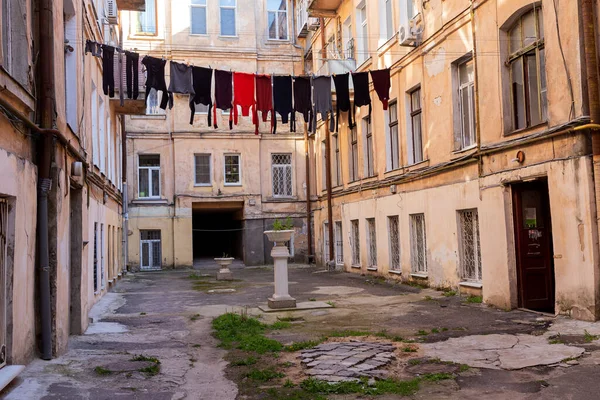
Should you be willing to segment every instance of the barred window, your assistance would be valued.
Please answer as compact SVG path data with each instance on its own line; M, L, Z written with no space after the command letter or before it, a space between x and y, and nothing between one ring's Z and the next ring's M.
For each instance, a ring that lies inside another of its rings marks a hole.
M328 222L324 222L323 225L323 243L324 249L323 247L324 262L327 263L330 261L329 246L329 237Z
M140 268L143 270L155 270L161 268L161 230L140 230Z
M458 211L459 229L459 242L460 262L461 278L465 280L480 282L482 277L482 270L480 246L480 241L478 217L477 209Z
M291 154L272 154L272 174L273 196L276 197L288 197L293 195L292 186L292 158Z
M340 221L336 221L335 224L335 239L336 263L339 265L343 265L344 261L343 260L343 243L342 226L342 222Z
M352 234L351 238L352 254L352 266L360 266L360 247L359 224L359 220L352 220L351 222Z
M208 186L211 185L211 154L195 154L195 184L198 185Z
M241 175L240 154L231 154L229 155L225 155L225 161L224 165L225 171L225 185L237 185L241 184Z
M376 224L374 218L366 219L367 223L368 260L368 268L377 268L377 253L376 230Z
M388 219L389 248L390 256L390 270L395 271L400 271L400 253L399 230L399 216L389 216Z
M410 215L411 252L411 259L412 271L415 273L427 273L426 240L426 232L424 214L416 214Z

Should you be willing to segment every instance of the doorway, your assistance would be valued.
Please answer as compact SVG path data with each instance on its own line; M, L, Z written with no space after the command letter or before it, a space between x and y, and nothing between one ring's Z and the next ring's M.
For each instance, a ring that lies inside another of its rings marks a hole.
M222 202L217 208L213 204L199 203L194 203L193 210L193 221L192 225L193 233L193 259L221 257L225 255L239 259L243 259L243 203L233 202Z
M69 281L70 295L70 305L69 309L70 315L70 334L78 335L83 333L82 314L81 302L82 296L81 292L82 280L83 245L82 206L82 190L71 186L70 191L70 212L69 221L70 243L70 277Z
M537 311L554 313L555 305L555 281L553 257L551 220L548 191L548 185L546 180L536 180L536 181L512 185L513 201L513 213L514 217L519 306L525 308Z
M7 315L6 311L7 305L7 259L8 231L8 202L6 198L0 197L0 369L6 365L7 359Z

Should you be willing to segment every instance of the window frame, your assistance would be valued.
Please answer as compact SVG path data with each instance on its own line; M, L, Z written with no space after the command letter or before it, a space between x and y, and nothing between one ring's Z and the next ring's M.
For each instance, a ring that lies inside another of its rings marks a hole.
M385 40L387 41L391 39L395 35L394 16L394 6L392 0L384 0L384 6L382 11L386 12L385 13L385 31L386 35Z
M365 178L370 178L376 176L374 145L374 140L372 128L372 118L368 116L362 119L363 123L364 145L365 143L364 159L366 163L364 166Z
M400 220L399 215L390 215L387 217L388 229L388 240L389 262L389 267L390 271L401 272L401 257L400 232ZM396 236L394 240L394 235ZM392 230L395 229L395 232Z
M238 38L238 31L237 8L237 0L232 0L236 2L234 6L224 5L220 4L222 0L219 0L219 36L223 38ZM234 9L234 29L235 31L233 35L229 35L223 34L222 13L223 9L230 9L228 10Z
M417 164L424 161L423 140L422 106L421 89L420 85L408 92L409 121L411 140L411 160L410 164ZM419 120L419 143L420 145L418 154L417 152L415 129L415 125L414 121L418 118ZM418 94L419 103L417 108L416 108L413 100L414 94Z
M138 14L142 13L146 13L148 11L136 11L130 12L130 35L137 37L158 37L158 11L157 7L158 3L158 0L150 0L154 2L154 24L155 32L143 32L145 31L138 32L134 30L135 23L134 22Z
M211 187L213 180L213 175L212 154L210 153L194 153L194 186L199 187ZM208 161L209 173L208 171L209 182L207 183L198 182L198 176L197 172L198 164L198 156L208 156Z
M474 92L475 90L475 82L474 75L472 80L464 83L461 82L461 68L467 68L468 64L473 64L474 69L474 61L472 57L459 61L456 65L456 79L458 90L458 105L460 124L460 142L458 148L455 150L462 150L467 149L476 145L477 137L477 123L475 113L476 108ZM469 143L467 143L467 134L464 123L465 111L463 107L463 97L464 91L467 91L469 110L469 117L470 128Z
M350 241L352 252L351 266L355 267L361 267L360 250L360 224L358 219L350 220L351 224L351 234Z
M331 259L331 255L329 253L329 226L328 221L323 221L323 255L324 263L327 265Z
M335 176L335 185L331 185L334 187L338 187L343 184L342 180L341 165L340 153L339 142L339 137L338 133L332 134L333 150L335 167L335 171L333 176Z
M358 131L356 126L350 130L349 141L350 157L348 158L349 162L349 181L350 183L358 181L360 179L358 163L359 157L358 150Z
M411 270L412 274L427 275L428 273L427 250L426 221L424 213L409 214L410 230L410 234L411 252L410 256L411 262ZM423 254L423 265L418 265L418 254L415 253L419 250L419 244L416 235L422 234L422 246L421 250ZM418 230L416 224L417 218L422 218L422 229Z
M223 156L223 178L224 186L242 186L242 169L241 154L239 153L225 153ZM231 157L232 156L236 156L238 161L238 167L239 171L238 174L238 178L239 178L237 182L227 182L227 163L226 161L227 157Z
M398 101L395 99L389 102L387 122L388 122L388 136L389 146L387 150L389 150L388 159L389 163L388 168L388 172L401 168L400 145L400 138L398 114ZM392 120L392 108L396 109L395 110L395 120ZM393 134L394 128L395 130L395 134Z
M208 0L204 0L205 2L203 5L199 4L193 4L192 1L194 0L190 0L190 27L189 34L192 36L208 36ZM205 32L203 33L198 33L192 32L193 22L193 12L191 11L195 8L204 8L205 12L204 25Z
M511 117L511 125L512 131L519 131L547 123L548 117L546 67L545 59L543 68L541 64L542 54L545 57L545 39L543 29L543 15L541 5L533 5L531 9L523 13L512 23L507 32L508 55L506 59L506 66L508 69ZM523 104L525 116L524 126L519 126L518 115L517 109L518 105L515 99L515 92L513 74L513 66L520 61L521 63L521 69L523 88ZM528 56L534 56L536 65L536 81L538 112L539 121L533 124L532 117L529 69L526 61ZM531 14L533 14L536 36L534 42L524 46L523 23L526 17ZM519 27L521 38L521 48L514 50L512 48L512 32ZM546 108L544 109L543 93L545 93L545 100ZM542 75L544 82L545 90L542 90Z
M294 189L293 162L293 157L292 153L271 153L271 184L272 194L274 198L289 198L293 197ZM288 187L290 191L283 194L276 194L275 185L275 169L282 169L283 185L284 188ZM289 156L289 164L274 164L274 157L279 157L281 156ZM289 183L286 178L286 169L289 169L290 173Z
M343 253L343 238L342 221L334 221L334 235L335 247L334 245L335 253L335 259L336 265L344 266Z
M478 208L473 208L471 209L457 210L458 239L459 255L459 264L460 280L467 282L482 283L482 278L481 245L481 240L478 215ZM465 222L463 216L469 213L473 213L472 222L473 242L471 246L473 249L472 257L475 263L473 270L475 276L467 276L467 265L466 254L468 246L466 244L464 232L465 232Z
M140 269L144 271L158 270L162 269L162 231L159 229L140 229L139 233L140 235ZM148 262L149 260L149 265L145 266L141 264L143 264L143 247L144 243L148 245L149 253ZM160 264L158 266L154 265L154 244L159 243L159 255L158 259ZM158 239L142 239L142 234L146 232L158 232Z
M357 17L357 25L360 25L361 36L357 35L359 40L358 41L360 45L357 54L356 58L359 66L368 59L369 50L368 37L368 21L367 8L366 1L363 1L356 7L358 19ZM363 17L363 11L364 13L364 20Z
M377 237L376 218L366 218L365 222L367 245L367 269L377 269L378 260L377 253Z
M289 27L288 0L285 1L285 7L286 5L285 11L277 10L269 10L269 1L267 0L267 34L268 40L273 41L289 41L290 37ZM280 13L285 13L286 33L286 38L281 38L277 37L272 39L269 27L269 13L275 13L276 19L275 17L276 27L276 32L278 32L280 27L278 17Z
M161 179L160 154L151 153L147 154L138 154L138 174L137 172L138 179L137 194L137 198L146 200L161 199L161 185L162 187ZM152 172L157 170L159 175L158 184L158 195L140 196L140 171L143 169L148 170L148 194L152 194L155 193L152 182ZM140 156L159 156L159 166L140 166Z

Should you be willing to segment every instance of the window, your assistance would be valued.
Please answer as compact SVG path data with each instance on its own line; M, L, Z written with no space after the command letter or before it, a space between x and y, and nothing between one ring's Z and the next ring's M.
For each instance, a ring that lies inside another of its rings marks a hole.
M140 230L140 270L157 270L161 269L161 230Z
M542 11L540 7L536 7L521 17L508 33L509 39L509 52L508 63L510 71L512 106L512 115L513 129L516 130L540 124L546 120L547 108L547 92L545 70L545 56Z
M199 103L200 104L195 104L195 113L207 114L208 112L209 106L205 104Z
M160 155L139 155L138 180L139 198L160 198Z
M195 184L199 186L210 186L212 182L211 175L212 170L211 163L211 154L197 154L194 156L195 160Z
M131 21L132 33L135 35L150 35L154 36L157 35L157 23L156 0L145 0L145 11L141 12L131 12Z
M399 229L399 216L388 216L388 233L389 237L390 271L400 271L400 252Z
M6 71L16 80L27 89L31 89L30 72L28 55L28 51L24 51L30 47L28 41L29 35L26 34L30 31L29 20L25 14L32 9L27 9L27 3L22 0L1 0L1 36L1 56L0 61L2 68Z
M395 33L395 30L393 22L393 15L392 0L384 0L385 4L385 23L386 33L385 40L389 39L393 37Z
M100 224L100 276L101 288L104 289L105 287L105 260L104 256L105 252L104 237L104 224Z
M343 256L343 246L342 225L342 221L335 221L335 229L334 233L335 241L335 256L336 264L340 265L344 265Z
M360 24L360 29L357 35L358 37L358 53L357 58L360 65L368 58L368 36L367 15L366 2L363 2L357 9L357 16L358 24Z
M482 270L479 232L478 213L476 209L458 211L459 229L459 245L460 263L461 279L468 281L481 282L482 276Z
M231 155L225 155L225 160L224 164L225 172L225 185L241 185L241 174L240 155L233 154Z
M342 185L341 166L340 154L339 143L339 139L338 134L333 134L331 137L333 142L334 162L332 174L333 186L338 186Z
M93 283L94 293L98 293L98 236L98 223L94 223L94 236L93 259Z
M421 115L422 111L421 106L421 89L419 88L409 93L410 115L410 119L409 123L410 127L410 141L410 146L409 163L414 164L423 161L423 147L422 142Z
M77 118L78 95L77 84L77 63L79 55L75 45L77 39L77 19L72 15L65 14L64 32L65 40L64 62L65 68L65 99L66 121L73 132L77 134L79 129Z
M423 213L410 215L411 252L411 264L413 273L427 274L426 242L425 221Z
M323 140L321 144L322 166L321 170L322 174L321 180L322 186L322 190L326 190L327 188L327 182L326 165L327 161L326 142L324 141Z
M393 170L399 168L400 164L399 149L398 122L397 106L397 102L393 101L394 102L390 102L388 110L389 122L388 141L389 145L388 152L388 170Z
M368 256L368 268L372 268L377 269L377 253L376 230L376 226L374 217L366 219L367 225L367 234Z
M98 106L97 108L98 101L98 97L96 87L92 82L91 101L92 137L92 153L93 161L94 165L99 166L99 162L100 158L99 149L98 122Z
M207 35L207 7L206 0L191 0L190 11L191 16L190 33L192 34L196 34Z
M323 224L323 247L324 263L328 264L330 260L329 245L329 225L327 221L326 220Z
M99 141L99 168L102 174L106 172L106 120L105 107L104 102L102 97L99 97L99 117L98 121L99 129L98 133Z
M282 40L288 40L288 35L287 4L287 0L267 0L268 14L269 39Z
M353 182L359 179L358 172L358 136L356 127L351 129L350 142L350 146L349 144L350 149L349 154L350 152L349 163L349 174L350 182Z
M363 131L365 135L365 154L364 158L365 166L365 177L371 177L375 175L374 166L374 161L373 140L371 120L369 116L363 119Z
M12 265L10 267L14 267L14 262L10 262L8 255L8 247L12 245L12 244L7 243L9 236L13 236L13 228L11 228L9 234L8 219L8 202L6 198L0 197L0 349L6 349L7 322L6 318L7 308L7 271L9 267L9 261ZM0 356L0 369L6 364L6 354L2 353Z
M159 106L161 102L163 94L163 91L158 92L153 88L151 88L148 94L148 98L146 102L146 115L164 115L166 112Z
M467 148L475 144L475 112L474 89L474 82L473 61L472 59L459 64L457 68L458 80L458 108L460 111L460 135L455 146L456 149L462 149Z
M292 155L288 153L289 154L272 154L272 174L273 196L276 197L289 197L293 195L292 186Z
M220 25L221 27L220 32L221 36L237 36L236 23L236 0L220 0Z
M415 4L415 0L404 0L406 3L406 9L408 18L411 19L417 15L417 10L418 10Z
M344 49L345 51L344 55L346 59L355 59L355 47L353 35L352 30L352 20L350 15L344 22L343 27L343 35L345 41L345 45Z
M351 235L352 257L352 266L360 266L361 262L360 261L360 248L359 225L359 220L351 220Z

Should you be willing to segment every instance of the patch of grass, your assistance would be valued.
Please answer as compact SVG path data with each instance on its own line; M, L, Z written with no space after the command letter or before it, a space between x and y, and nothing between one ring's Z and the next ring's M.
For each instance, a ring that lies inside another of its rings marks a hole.
M430 333L424 330L419 330L417 333L418 336L426 336Z
M374 336L383 338L396 342L403 342L404 340L404 338L398 335L391 335L386 332L388 331L383 330L374 334Z
M316 301L316 298L309 298L309 301L313 301L312 302Z
M247 351L254 351L260 354L268 352L277 352L283 349L281 342L265 337L264 332L269 327L256 319L243 314L227 313L215 318L212 322L212 326L215 331L214 336L221 341L219 346L228 349L235 348Z
M466 303L475 304L481 304L482 302L482 296L479 296L469 295L465 300Z
M199 344L195 344L191 347L197 348L201 348L201 345Z
M410 359L408 362L408 364L412 366L416 365L420 365L422 362L422 360L418 358L414 358L416 359Z
M443 296L448 297L452 297L457 295L457 292L454 290L450 290L448 291L444 291L442 294Z
M201 315L200 317L200 314L196 314L190 317L191 322L192 321L195 321L199 319L200 319Z
M268 327L272 330L277 330L286 329L291 327L291 323L287 321L277 321Z
M98 375L104 376L112 374L112 371L101 366L96 366L94 369L95 373Z
M157 375L160 371L160 366L161 362L158 358L153 356L139 355L134 355L129 361L136 361L151 362L152 365L139 369L140 372L145 373L150 376Z
M158 358L151 356L139 355L135 355L129 360L132 361L143 361L150 362L158 364L160 364L160 360Z
M421 376L422 379L428 381L435 382L443 380L453 379L453 375L448 373L436 373L432 374L425 374Z
M310 348L312 348L320 344L320 341L312 340L307 341L295 342L290 345L286 346L285 346L284 350L290 352L294 352Z
M366 331L352 330L341 330L337 331L333 331L326 335L325 334L325 338L338 337L347 337L366 336L371 335L371 332Z
M246 377L257 381L266 382L274 379L281 378L285 376L282 372L278 372L271 368L262 370L257 369L253 369L246 374Z
M459 372L465 372L469 370L470 368L470 366L466 364L461 364L459 367Z
M564 342L565 341L561 338L560 334L556 334L558 335L553 336L548 339L548 343L551 344L563 344Z
M300 316L295 316L289 315L291 316L281 317L277 317L278 321L287 322L293 322L300 321L304 321L304 318Z
M431 301L434 299L430 296L425 296L424 299L426 301Z
M191 273L193 274L188 275L188 279L193 280L202 280L210 278L210 276L203 276L199 274L195 273Z
M444 327L440 329L442 330L440 331L445 332L449 330L449 329L445 327Z
M365 379L357 382L345 382L331 383L311 378L303 381L300 386L304 391L314 394L352 394L373 395L394 394L404 396L408 396L418 392L419 386L420 378L415 378L410 380L404 381L390 379L380 380L376 381L373 385L369 385Z
M140 314L138 315L143 316L148 314L145 312L140 312Z
M248 366L256 364L258 360L254 357L250 356L244 359L239 359L231 362L230 366Z
M150 376L154 376L158 374L160 371L160 364L155 364L150 366L139 369L140 372L145 373Z
M427 287L427 286L415 281L409 281L403 283L405 284L412 287L420 289L426 289Z
M289 379L287 379L283 385L284 388L294 388L296 385Z
M331 307L336 308L336 306L334 302L332 301L328 301L325 303L331 306Z
M417 348L413 346L406 346L402 348L402 351L408 353L417 352Z
M600 338L600 335L594 335L590 334L586 329L584 332L584 340L586 343L590 343Z
M431 331L431 333L435 334L440 332L441 331L437 328L433 328Z

